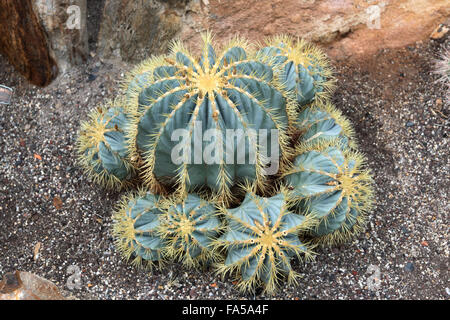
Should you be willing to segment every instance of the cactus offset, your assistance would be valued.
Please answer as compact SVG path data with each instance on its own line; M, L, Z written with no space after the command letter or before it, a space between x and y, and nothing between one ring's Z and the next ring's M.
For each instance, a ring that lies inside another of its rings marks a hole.
M133 258L132 263L139 266L145 262L147 266L151 267L156 264L161 265L164 259L163 251L167 244L165 239L161 237L160 230L161 221L164 214L161 198L150 193L140 191L135 194L130 194L123 197L113 217L114 223L113 230L113 234L116 239L116 246L126 260Z
M328 101L327 103L319 105L315 104L304 107L299 113L296 123L296 127L300 134L299 143L315 143L321 140L328 140L339 139L342 145L346 147L355 148L356 144L354 137L354 131L348 119Z
M334 80L328 58L321 50L313 45L308 43L301 39L297 39L287 36L279 36L268 40L265 43L266 47L262 48L258 53L259 59L263 61L268 57L276 59L280 79L285 85L287 90L292 91L296 97L299 104L302 106L312 102L322 103L327 101L333 92L335 80Z
M129 116L120 102L114 102L93 110L89 113L90 120L82 123L81 128L77 142L79 162L88 174L96 183L109 188L120 188L127 184L128 180L132 178L135 171L128 159L129 154L128 149L128 144L125 131L130 122Z
M234 209L222 209L228 223L226 231L217 241L217 246L226 250L227 256L225 262L218 265L217 273L222 275L237 272L238 276L238 287L243 291L250 291L261 284L266 292L270 294L274 292L282 275L287 276L289 282L296 282L297 274L292 268L290 262L293 257L302 258L312 258L312 253L308 244L301 241L298 236L300 231L306 231L312 226L313 222L310 218L288 211L286 197L286 190L270 198L258 197L252 190L248 190L246 197L241 205Z
M245 42L235 39L217 56L209 36L205 36L202 57L198 61L178 42L174 43L169 57L154 59L147 64L147 68L152 70L152 79L140 93L138 99L138 105L131 108L136 110L133 128L129 133L129 137L134 139L130 146L133 153L142 157L144 164L144 180L149 187L157 184L176 185L179 193L206 187L226 200L233 198L229 188L238 182L253 181L263 190L265 182L264 169L265 155L252 139L252 130L267 129L267 138L270 142L272 130L277 130L280 153L280 166L284 163L288 153L288 137L289 117L296 113L294 103L273 75L271 64L257 61L249 53ZM210 138L218 147L214 152L213 161L207 164L203 157L203 151L198 151L195 140L200 141L201 148L206 152L209 142L204 141L200 135L209 129L214 129L217 134ZM234 138L227 144L226 131L230 130L240 130L243 134L235 145ZM183 129L188 133L188 137L180 142L172 140L172 136L177 129ZM245 154L244 163L238 163L237 146L244 146ZM174 149L181 146L182 155L172 159ZM234 155L234 161L227 158L231 149ZM250 150L255 150L255 159L250 159Z
M294 208L300 212L305 212L319 219L319 223L311 232L317 243L326 244L332 244L349 240L363 229L366 212L372 207L372 179L368 170L364 169L365 160L363 156L342 146L339 140L321 141L315 144L305 144L299 147L297 151L299 155L295 158L292 168L284 174L283 180L291 191L289 196Z
M216 251L212 250L211 243L218 237L222 224L217 214L217 210L214 205L194 194L188 194L186 198L180 202L174 198L167 201L164 218L161 227L161 233L168 243L165 249L169 258L180 261L185 265L189 267L195 267L207 263L216 261L220 257Z

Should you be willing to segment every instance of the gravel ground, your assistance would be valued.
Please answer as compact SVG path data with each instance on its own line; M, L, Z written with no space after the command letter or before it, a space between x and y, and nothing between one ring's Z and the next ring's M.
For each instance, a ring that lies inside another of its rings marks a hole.
M448 299L450 293L448 277L449 264L448 231L449 156L448 135L449 106L444 102L444 86L435 84L436 76L432 74L433 60L442 50L443 44L428 42L397 50L386 50L361 62L336 63L338 87L334 101L354 123L361 148L367 155L375 177L377 192L376 208L370 217L367 231L352 243L329 249L320 249L316 261L294 267L304 278L297 287L282 287L275 299ZM127 265L116 252L110 232L112 207L120 195L103 191L89 181L75 163L74 145L80 120L85 119L90 108L116 95L119 82L129 67L123 64L92 58L86 66L73 70L45 89L29 86L0 56L0 83L15 88L13 103L8 106L0 106L0 275L17 270L30 271L53 281L68 294L84 299L204 299L212 298L261 299L262 295L243 295L234 289L230 279L221 282L210 270L186 271L177 264L151 274ZM81 288L70 290L67 285L71 280L68 268L73 265L82 269ZM34 257L36 246L40 246L38 258ZM374 281L379 269L381 281Z

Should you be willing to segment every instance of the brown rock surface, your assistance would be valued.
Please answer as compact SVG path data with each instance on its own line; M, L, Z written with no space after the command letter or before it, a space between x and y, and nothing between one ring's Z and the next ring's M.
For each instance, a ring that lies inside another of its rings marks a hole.
M183 18L183 26L180 34L182 38L195 46L199 39L198 31L212 30L219 41L224 41L238 33L254 40L261 40L267 36L285 33L305 38L323 44L327 49L329 54L335 58L344 58L374 53L381 48L401 47L420 40L427 38L437 25L444 22L450 16L450 8L446 0L274 0L270 1L260 0L237 0L233 1L215 0L195 0L190 3L191 7Z
M28 272L17 271L14 273L6 274L0 284L0 300L65 300L65 297L60 292L58 288L50 281Z
M97 50L100 55L104 57L119 57L126 61L138 62L152 54L161 54L166 52L170 42L181 29L182 25L182 17L189 6L187 0L171 0L165 1L161 0L147 1L123 0L106 0L103 11L103 16L98 37Z

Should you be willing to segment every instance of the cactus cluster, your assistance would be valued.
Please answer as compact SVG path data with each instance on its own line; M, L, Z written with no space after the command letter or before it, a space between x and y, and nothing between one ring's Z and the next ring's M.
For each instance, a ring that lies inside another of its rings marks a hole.
M175 41L168 55L152 57L129 72L123 87L123 94L118 100L93 110L89 121L82 123L78 141L79 162L94 181L105 187L123 189L138 188L138 192L131 191L123 197L115 211L113 232L118 250L136 265L161 266L170 261L179 262L188 268L211 267L220 275L235 277L239 289L250 292L261 286L266 293L272 294L284 278L295 284L298 278L291 261L308 260L315 256L314 248L350 240L362 230L373 201L372 180L363 155L357 151L357 143L350 122L330 101L335 83L329 61L319 49L303 40L282 36L270 39L261 45L252 45L238 37L222 47L215 46L209 33L203 36L202 55L195 56L179 41Z

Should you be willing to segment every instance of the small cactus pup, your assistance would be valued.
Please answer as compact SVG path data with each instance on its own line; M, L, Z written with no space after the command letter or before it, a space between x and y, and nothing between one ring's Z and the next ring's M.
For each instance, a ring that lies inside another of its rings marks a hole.
M147 192L141 191L123 196L113 217L114 223L112 232L115 239L116 246L127 261L131 259L134 265L140 266L145 262L146 266L162 265L164 257L163 252L166 245L165 239L161 237L160 230L161 221L165 213L160 196Z
M356 143L354 137L354 130L350 122L341 112L333 106L331 102L327 102L324 104L311 104L304 107L302 109L299 113L295 124L300 136L298 142L299 144L310 143L316 143L322 140L328 141L338 139L341 145L345 147L356 148Z
M93 181L105 187L118 189L127 185L134 175L135 171L128 159L129 154L126 133L126 129L130 122L130 118L126 110L120 102L115 101L91 111L89 115L89 120L82 123L77 142L77 149L79 162Z
M363 230L366 213L371 209L373 193L372 186L372 179L369 171L365 167L365 158L357 152L351 151L340 144L339 140L333 141L321 141L315 144L303 145L297 148L298 155L293 162L293 167L283 175L284 182L290 190L289 197L292 203L292 207L299 212L303 212L319 220L318 225L311 230L311 234L314 238L314 242L322 245L340 243L348 240Z
M180 42L174 42L169 56L153 58L145 65L153 71L147 85L137 85L132 88L144 87L138 96L134 123L129 133L133 158L141 158L143 162L143 180L151 189L156 184L173 187L182 195L189 191L197 191L205 187L210 191L212 196L218 195L224 200L233 198L230 188L234 185L247 181L256 182L260 188L265 188L268 159L274 159L275 166L281 167L289 153L287 132L289 125L288 114L295 113L295 101L287 98L287 94L274 75L271 64L258 61L250 54L245 41L236 39L221 50L213 47L210 35L205 35L203 49L200 59L196 59Z
M333 77L332 72L328 58L320 49L313 45L308 43L302 39L297 39L287 36L277 36L266 41L263 48L260 49L257 55L263 61L269 57L274 58L278 66L280 81L282 81L288 90L292 92L296 96L298 103L302 106L314 102L324 103L330 97L334 90L334 85L335 81Z
M226 251L226 261L217 265L217 273L223 276L228 273L237 274L238 288L242 291L252 291L260 286L264 288L264 292L270 294L274 293L282 277L287 276L289 283L296 283L298 274L291 268L291 259L295 257L310 259L313 254L309 245L299 239L299 233L309 230L314 223L313 219L288 211L287 191L283 190L275 196L268 198L258 196L250 189L243 202L239 207L232 209L221 209L227 221L226 231L215 244Z
M161 228L161 234L168 241L165 250L168 258L173 260L180 261L186 266L191 267L196 267L217 261L220 257L216 251L211 247L212 242L218 237L222 224L218 216L218 211L213 204L195 194L188 194L181 202L174 197L167 200L165 206L166 210Z

